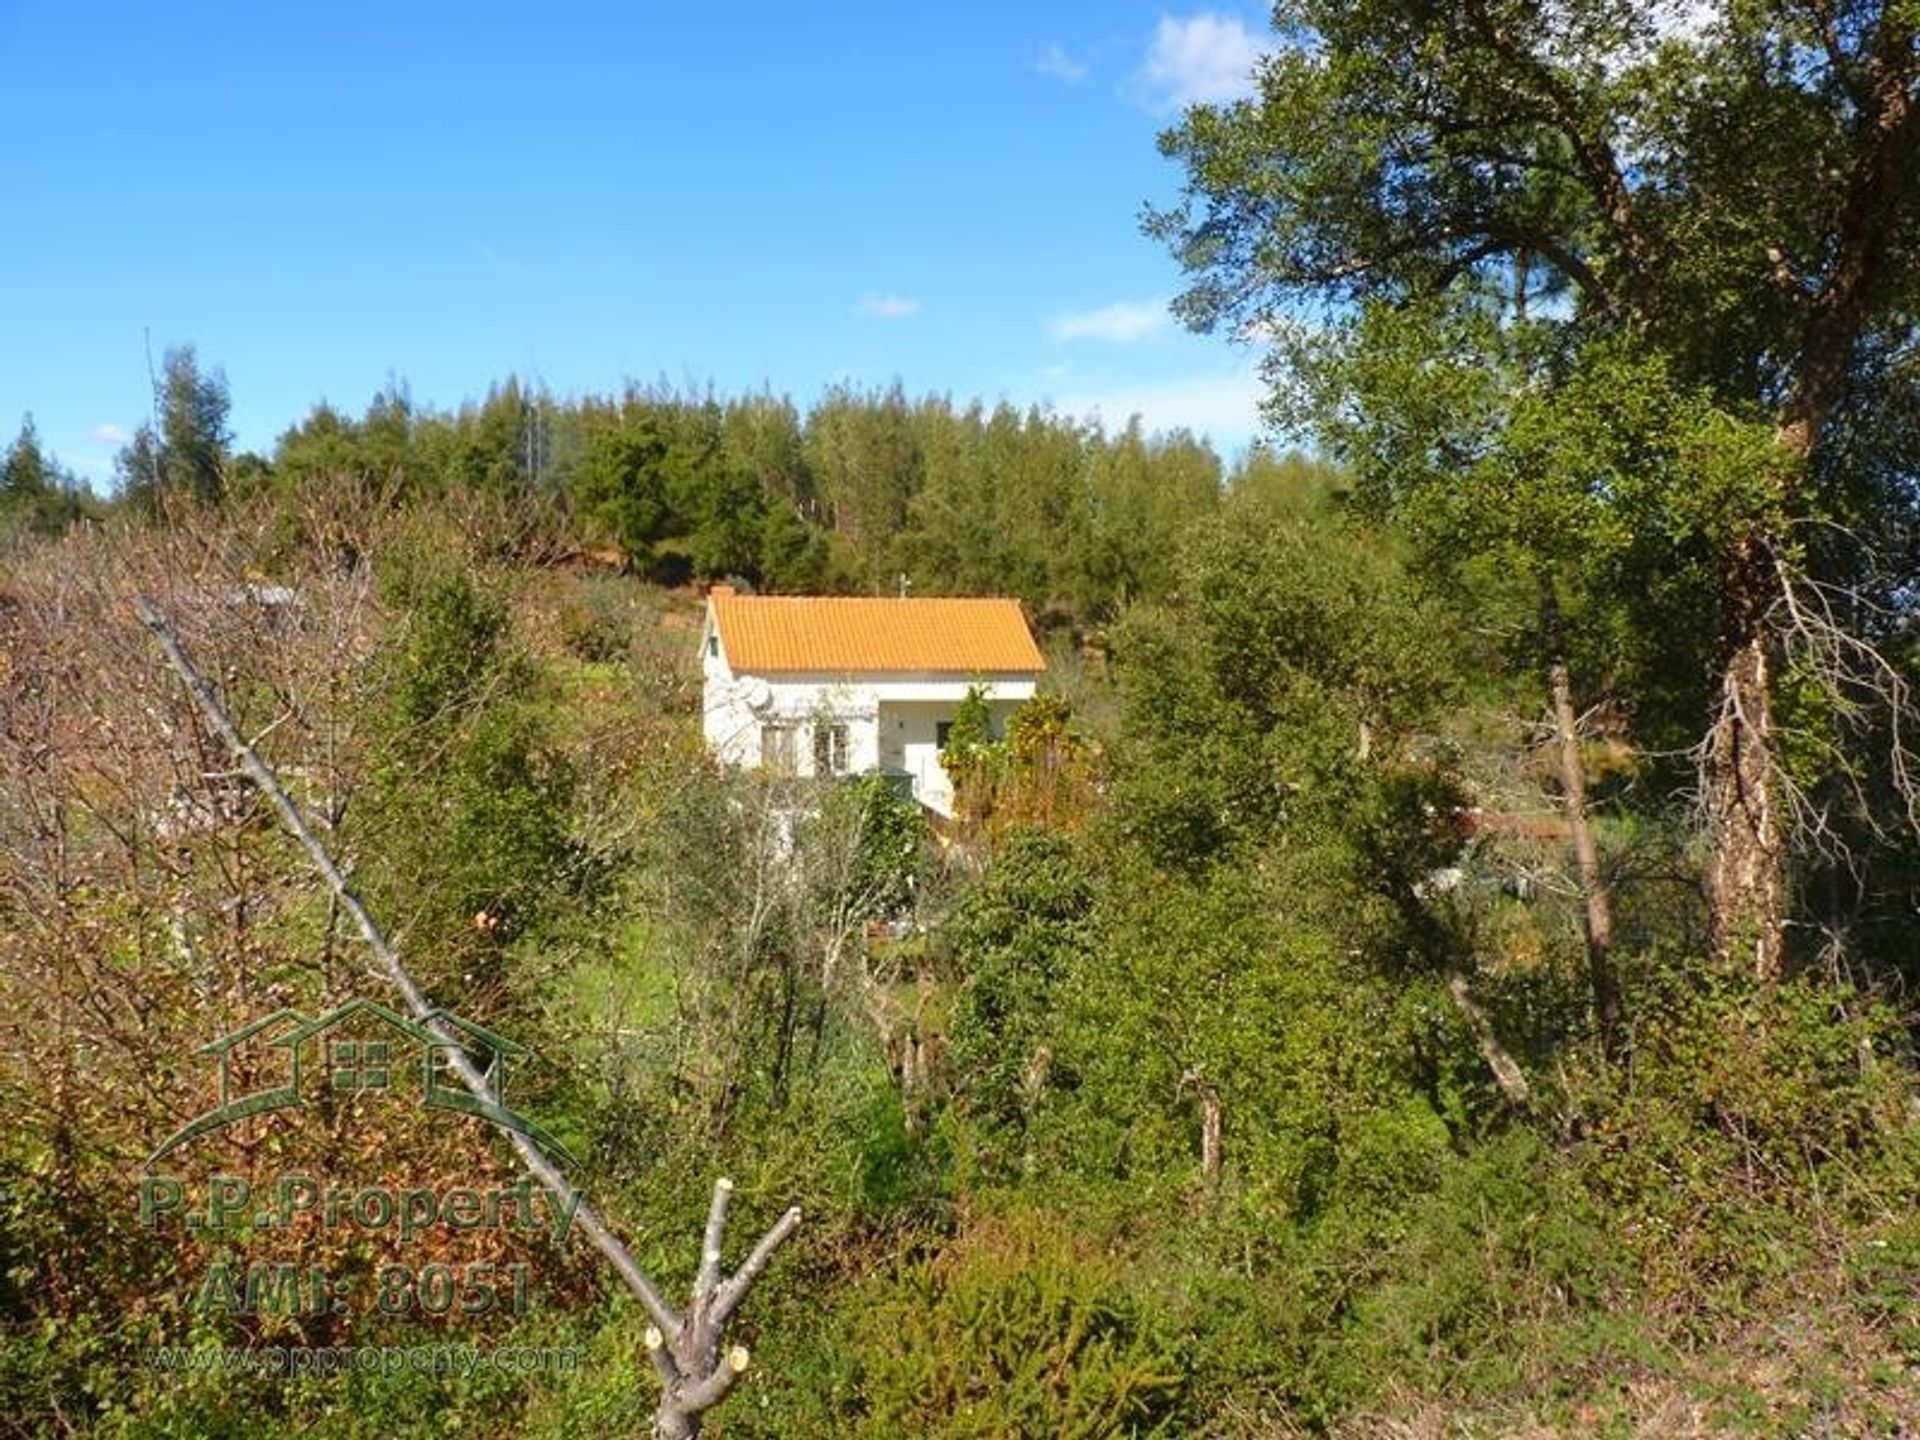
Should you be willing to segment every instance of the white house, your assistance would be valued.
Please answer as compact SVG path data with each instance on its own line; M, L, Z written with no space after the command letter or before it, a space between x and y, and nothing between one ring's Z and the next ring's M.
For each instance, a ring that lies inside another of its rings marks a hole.
M972 685L982 688L998 734L1012 710L1032 696L1045 665L1017 602L1011 599L787 597L744 596L718 585L711 590L702 634L705 741L722 762L742 768L773 768L799 776L882 772L909 778L915 799L941 815L953 814L953 787L938 757L956 710Z

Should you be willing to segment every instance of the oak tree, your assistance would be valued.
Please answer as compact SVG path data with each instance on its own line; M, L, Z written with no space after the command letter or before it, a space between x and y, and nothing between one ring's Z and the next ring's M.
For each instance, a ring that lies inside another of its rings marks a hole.
M1678 8L1617 0L1474 0L1444 5L1418 0L1302 1L1276 6L1277 48L1261 66L1253 99L1192 109L1161 143L1187 170L1183 203L1149 215L1148 228L1171 244L1192 278L1179 306L1189 323L1278 338L1279 374L1308 375L1363 353L1379 339L1368 317L1422 303L1452 317L1486 312L1495 293L1507 320L1525 320L1548 373L1578 366L1588 345L1610 339L1669 367L1677 390L1705 396L1730 420L1771 431L1767 453L1734 443L1742 483L1724 487L1703 538L1710 547L1715 661L1700 768L1709 844L1706 881L1719 957L1768 978L1781 971L1790 907L1786 865L1796 819L1808 818L1786 767L1780 680L1800 656L1827 662L1830 693L1890 681L1869 626L1846 618L1871 613L1872 595L1823 600L1876 569L1865 548L1911 507L1912 452L1878 416L1912 410L1920 243L1920 11L1908 0L1771 0ZM1292 390L1294 418L1337 419L1350 402L1310 383ZM1450 419L1400 411L1403 428Z

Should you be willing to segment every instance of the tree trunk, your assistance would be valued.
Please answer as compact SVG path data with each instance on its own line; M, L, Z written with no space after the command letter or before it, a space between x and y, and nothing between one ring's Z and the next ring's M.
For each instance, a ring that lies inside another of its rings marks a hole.
M1779 593L1773 537L1756 530L1740 542L1728 562L1721 583L1723 654L1718 711L1705 742L1701 779L1709 846L1706 879L1713 957L1724 973L1747 967L1762 984L1779 978L1783 970L1787 918L1786 847L1777 764L1779 738L1771 704L1776 648L1768 615ZM1780 481L1782 509L1790 508L1841 377L1827 376L1823 395L1813 348L1776 427L1776 440L1789 461Z
M1713 956L1724 971L1747 967L1764 984L1782 973L1786 918L1785 850L1776 762L1778 739L1771 703L1773 648L1765 623L1766 592L1765 559L1757 542L1742 549L1728 598L1733 611L1731 646L1722 674L1719 712L1707 737L1703 779L1710 848L1706 876Z
M1583 902L1582 920L1590 987L1603 1054L1610 1062L1620 1058L1623 1035L1623 1006L1611 952L1612 932L1610 889L1602 871L1588 811L1569 666L1566 659L1558 602L1551 578L1541 578L1543 620L1549 648L1549 686L1555 734L1556 759L1563 802L1576 859Z
M1500 1041L1489 1018L1473 996L1466 974L1456 971L1448 977L1448 990L1473 1035L1476 1044L1506 1099L1519 1112L1531 1111L1533 1098L1525 1073Z
M1201 1119L1201 1168L1203 1184L1210 1190L1216 1185L1221 1167L1223 1127L1222 1103L1216 1087L1206 1080L1200 1067L1188 1067L1181 1077L1180 1088L1193 1090L1197 1097Z
M654 1322L645 1333L645 1345L663 1386L654 1426L655 1436L694 1440L706 1412L726 1397L750 1362L743 1345L720 1352L727 1322L802 1219L798 1206L788 1209L763 1236L730 1278L722 1270L722 1250L733 1188L732 1179L719 1178L712 1197L692 1304L684 1317L669 1305L652 1279L584 1197L527 1135L513 1130L506 1135L525 1168L569 1213L584 1236L610 1263ZM494 1092L419 987L324 845L318 841L277 777L237 729L215 691L188 658L171 626L145 596L138 596L134 608L216 732L227 744L319 871L337 902L355 921L374 956L419 1023L448 1045L448 1059L460 1083L477 1098L489 1100Z
M722 1252L733 1186L731 1180L723 1178L715 1183L691 1305L672 1331L649 1325L643 1343L663 1385L653 1425L654 1440L694 1440L701 1434L705 1414L728 1395L751 1361L744 1345L722 1350L722 1338L729 1318L760 1277L772 1255L799 1222L799 1209L789 1210L762 1239L731 1278L722 1270Z
M1766 622L1778 585L1771 534L1759 527L1736 548L1723 582L1725 655L1720 710L1707 739L1703 780L1711 849L1706 878L1715 958L1725 969L1750 964L1757 980L1772 981L1783 971L1787 914L1786 854L1775 720L1770 704L1775 650ZM1804 293L1805 329L1789 392L1777 416L1776 438L1788 461L1779 484L1780 513L1790 515L1823 431L1848 390L1859 337L1866 330L1901 215L1917 179L1912 155L1920 138L1920 61L1912 12L1888 5L1862 48L1862 92L1851 161L1831 229L1831 257L1820 285Z

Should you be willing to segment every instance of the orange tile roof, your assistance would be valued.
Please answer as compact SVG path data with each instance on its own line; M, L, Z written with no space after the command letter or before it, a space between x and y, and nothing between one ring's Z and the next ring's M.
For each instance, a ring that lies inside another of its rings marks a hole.
M736 672L864 672L883 671L982 674L992 672L1041 672L1046 665L1030 634L1018 601L1000 598L881 598L740 596L717 587L709 598L728 662Z

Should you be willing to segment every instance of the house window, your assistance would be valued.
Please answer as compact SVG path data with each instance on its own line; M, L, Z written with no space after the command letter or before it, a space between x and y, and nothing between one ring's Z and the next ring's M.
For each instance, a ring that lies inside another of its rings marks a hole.
M718 638L717 633L710 633L707 639L707 656L717 658L719 654Z
M938 721L936 725L936 745L938 750L944 752L948 746L952 725L952 721Z
M390 1082L390 1047L388 1042L380 1041L359 1042L349 1041L334 1041L331 1046L334 1089L347 1092L386 1090Z
M796 766L795 726L789 724L768 723L762 726L760 734L761 766L780 774L793 774Z
M846 725L821 723L813 727L813 757L814 773L819 776L845 774L848 764L848 734Z

